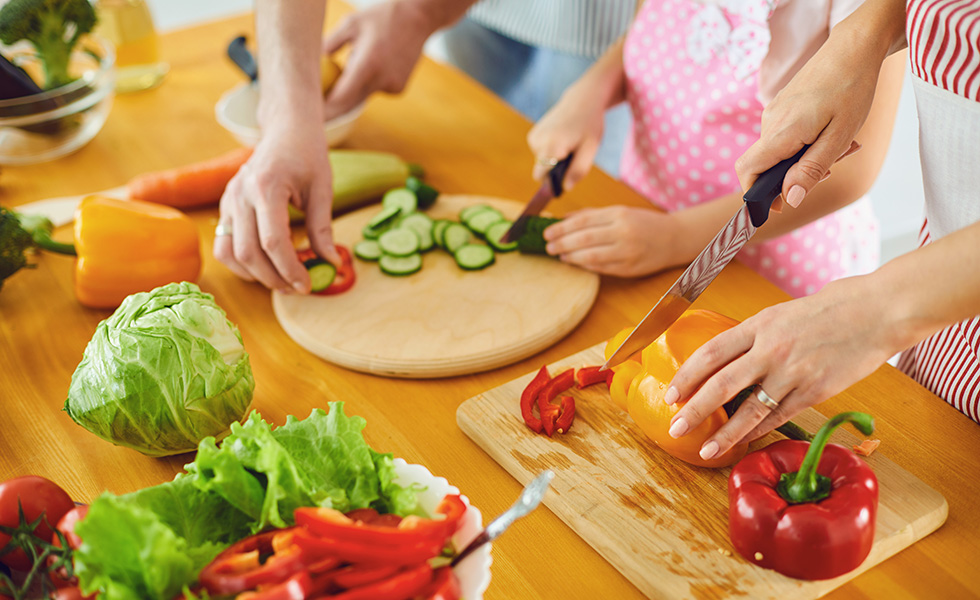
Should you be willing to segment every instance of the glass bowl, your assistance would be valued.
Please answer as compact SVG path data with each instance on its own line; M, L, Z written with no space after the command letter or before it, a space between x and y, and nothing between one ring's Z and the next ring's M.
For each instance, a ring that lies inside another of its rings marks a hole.
M115 71L114 67L115 53L110 43L96 36L88 36L78 43L72 55L69 71L77 79L63 86L32 95L0 101L0 165L23 165L48 161L68 154L84 146L101 130L108 116L114 94ZM17 44L3 49L3 54L13 63L32 75L40 70L40 62L31 44Z

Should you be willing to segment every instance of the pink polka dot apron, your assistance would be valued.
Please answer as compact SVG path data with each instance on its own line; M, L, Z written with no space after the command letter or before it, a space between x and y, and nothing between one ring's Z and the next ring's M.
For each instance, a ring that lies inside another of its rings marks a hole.
M633 131L626 144L621 164L621 179L654 203L672 213L740 190L733 163L758 138L763 107L757 97L759 68L769 49L769 18L775 6L775 0L727 0L700 3L693 0L645 0L627 37L623 53L628 99L633 115ZM878 229L868 198L863 198L846 207L783 236L743 249L738 258L793 296L811 295L832 279L869 272L877 267L879 252Z

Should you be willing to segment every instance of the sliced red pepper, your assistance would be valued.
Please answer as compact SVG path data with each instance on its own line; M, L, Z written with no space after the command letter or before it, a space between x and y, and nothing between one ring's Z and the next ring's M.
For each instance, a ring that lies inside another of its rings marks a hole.
M410 519L402 520L398 527L372 525L353 520L338 511L327 508L298 508L293 512L297 525L318 536L363 544L396 545L411 545L434 541L438 543L445 541L444 529L440 526L435 526L435 521L428 519ZM433 522L433 526L427 527L425 521ZM400 525L408 523L404 528ZM417 526L412 525L418 522Z
M351 565L338 570L330 575L332 582L341 588L348 589L364 586L385 579L389 578L400 571L399 566L389 565Z
M417 596L423 600L460 600L462 594L458 579L450 566L445 566L434 570L432 582Z
M581 389L599 383L608 381L608 371L603 371L601 366L587 366L578 369L575 373L576 388Z
M313 590L313 585L309 572L301 571L279 583L259 587L256 591L247 591L236 596L236 600L305 600Z
M200 573L199 581L209 592L217 594L232 594L254 589L262 584L279 583L287 579L304 568L304 556L299 547L294 544L286 544L278 550L274 548L273 539L295 531L295 529L273 531L248 537L225 550L212 560ZM260 562L261 556L269 556L264 562Z
M557 430L559 434L565 434L570 428L575 416L575 405L574 398L566 395L559 398L561 412L560 416L556 419L555 424Z
M353 286L356 280L356 275L354 269L353 262L349 250L345 247L336 243L335 246L337 252L341 258L341 265L333 265L336 269L336 274L332 283L326 288L317 292L312 292L316 295L333 295L345 292ZM318 258L315 252L310 248L304 248L297 251L297 256L301 263L314 258Z
M423 563L399 572L388 578L348 590L338 594L332 594L317 596L312 600L405 600L414 598L432 581L432 569L427 563Z
M540 391L550 382L551 378L546 365L543 365L539 371L524 390L522 394L520 403L522 416L527 426L536 433L542 432L542 423L540 418L534 416L533 409Z
M556 421L560 413L560 407L551 403L560 393L566 391L574 385L574 369L569 369L556 376L542 389L537 398L537 402L543 428L546 434L551 437L556 427Z
M443 541L428 541L416 544L408 544L383 546L315 535L301 530L295 536L295 544L305 552L314 557L335 557L346 562L374 564L407 565L417 564L439 555L444 547Z
M610 368L605 371L606 375L606 379L605 381L608 389L611 389L614 376L615 376L615 372Z

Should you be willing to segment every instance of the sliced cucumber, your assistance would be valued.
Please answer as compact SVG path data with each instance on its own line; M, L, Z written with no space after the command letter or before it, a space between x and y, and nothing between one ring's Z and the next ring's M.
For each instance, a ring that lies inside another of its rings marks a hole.
M378 238L378 243L383 253L389 255L401 257L410 255L418 252L420 244L419 236L415 232L410 229L404 228L398 228L387 231Z
M473 236L470 230L466 227L458 223L451 223L445 230L443 236L443 247L451 253L455 253L456 250L463 245L473 241Z
M428 231L412 231L418 236L419 242L419 252L426 252L430 250L434 247L434 242L432 234Z
M408 215L416 211L418 207L416 195L409 188L396 188L385 193L382 200L382 206L386 208L396 208L402 216Z
M304 266L308 271L311 281L311 292L319 292L324 290L330 286L336 277L337 270L331 263L319 258L313 258L304 262Z
M354 245L353 249L355 256L366 261L377 261L383 253L378 242L373 240L362 240Z
M475 232L481 235L485 234L492 224L505 220L501 213L493 209L488 209L474 214L464 223Z
M518 249L521 253L536 254L547 254L546 249L546 242L543 236L543 232L548 226L561 220L561 219L538 216L533 216L528 218L524 233L517 239Z
M439 219L434 222L432 234L433 238L435 244L441 247L444 247L444 233L446 228L453 222L445 219Z
M392 206L383 207L382 210L369 220L366 226L375 230L379 230L393 223L400 213L400 209Z
M459 216L459 220L465 223L470 217L479 212L490 209L494 208L486 204L477 204L465 207L460 211Z
M495 259L494 252L490 247L480 244L467 243L459 247L454 253L454 257L457 263L462 269L469 270L480 270L494 263Z
M505 243L501 242L501 238L505 235L512 225L511 221L503 220L492 224L487 230L485 234L485 239L495 251L502 252L508 252L517 249L518 245L516 241Z
M389 275L400 276L410 275L420 270L422 265L422 258L420 254L416 253L405 256L393 256L385 254L380 257L379 262L380 267L383 272Z
M403 228L407 228L412 230L419 234L426 233L431 235L434 226L432 219L426 215L421 213L413 213L401 218L398 223L398 227Z
M413 176L409 176L406 181L406 187L414 193L417 199L417 205L420 210L424 210L430 208L435 202L439 194L437 190L423 182L417 177Z

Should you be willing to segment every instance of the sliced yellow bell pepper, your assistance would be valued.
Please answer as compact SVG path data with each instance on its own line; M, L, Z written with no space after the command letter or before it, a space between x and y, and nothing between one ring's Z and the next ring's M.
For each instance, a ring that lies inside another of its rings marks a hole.
M151 290L167 283L197 280L202 265L198 230L194 222L182 212L172 207L135 200L124 200L95 195L82 199L75 215L74 236L77 256L74 284L77 299L83 305L94 308L116 308L129 294Z

